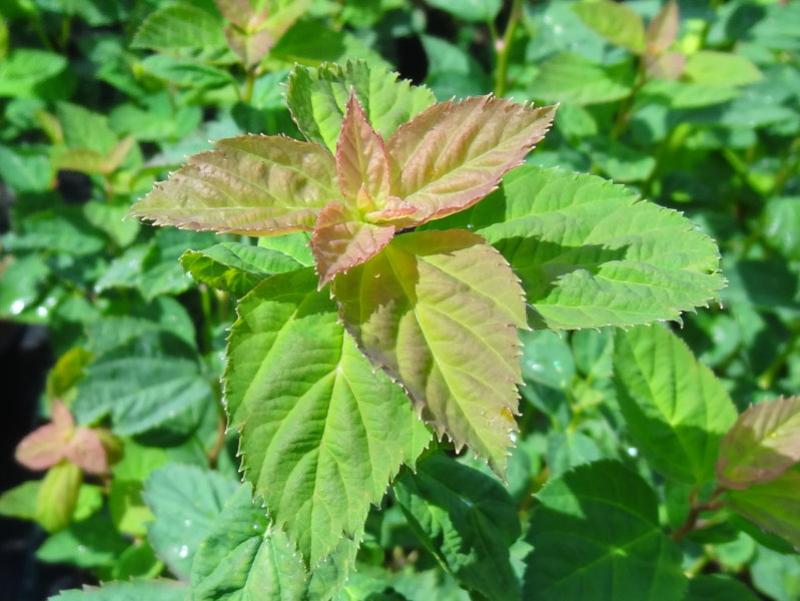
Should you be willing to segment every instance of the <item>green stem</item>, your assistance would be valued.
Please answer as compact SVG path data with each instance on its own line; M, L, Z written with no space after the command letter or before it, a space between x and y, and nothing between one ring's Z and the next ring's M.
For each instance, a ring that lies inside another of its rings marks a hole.
M522 16L522 0L513 0L509 17L502 39L498 39L496 31L493 24L490 24L490 31L494 44L496 55L495 73L494 76L495 82L494 93L497 97L501 97L505 95L507 87L507 77L509 57L514 34L517 27Z
M244 90L241 95L242 101L249 104L253 96L254 86L256 75L255 70L249 68L246 73L245 85Z
M618 139L625 130L630 120L631 114L633 108L636 95L640 89L644 86L647 81L647 75L645 71L643 60L637 58L637 70L636 79L629 95L625 97L616 116L614 124L610 133L610 137L614 140Z
M765 390L769 390L773 385L775 380L787 361L792 355L800 338L800 330L796 325L790 337L783 349L770 364L757 378L757 384L760 389Z

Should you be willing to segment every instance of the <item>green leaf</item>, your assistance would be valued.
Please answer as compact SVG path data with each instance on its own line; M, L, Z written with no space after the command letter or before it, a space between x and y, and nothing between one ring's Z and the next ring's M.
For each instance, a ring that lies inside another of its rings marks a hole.
M147 48L161 51L200 50L210 51L222 48L226 45L221 22L217 16L203 9L187 3L181 3L162 7L154 11L141 23L131 43L133 48Z
M586 25L612 44L624 47L634 53L639 54L643 53L645 49L645 30L642 18L630 6L610 0L595 0L588 2L582 2L575 4L573 8L585 25Z
M7 517L29 520L36 520L36 501L41 485L41 481L26 481L17 486L3 492L0 496L0 516Z
M35 509L35 519L47 530L51 532L61 530L69 524L76 507L83 477L80 468L72 463L66 461L62 462L50 468L42 481L37 495Z
M240 297L247 293L261 281L270 275L292 271L304 266L292 257L281 252L235 242L224 242L200 251L191 250L185 252L180 258L181 265L196 281Z
M216 88L233 85L234 81L228 72L193 59L180 58L164 55L154 55L146 58L139 64L142 70L152 76L174 84L178 86L191 88L197 90Z
M758 597L748 587L737 580L728 576L720 575L701 575L693 578L689 581L689 585L685 601L758 601Z
M149 331L102 354L89 367L85 378L79 385L77 398L72 408L80 424L92 423L110 414L114 432L123 435L139 434L155 429L183 434L192 432L212 399L209 383L201 372L195 351L182 340L166 331Z
M50 189L54 173L49 158L38 148L28 148L23 145L18 144L13 148L0 144L0 176L7 185L19 193L30 192L42 192Z
M553 121L556 107L535 108L490 96L482 96L436 104L397 130L386 143L392 165L392 193L419 210L409 219L416 224L443 217L462 210L479 201L495 188L505 173L522 162L526 154L545 136Z
M800 196L769 199L763 214L764 220L765 242L778 249L789 259L800 260Z
M0 61L0 97L31 97L42 96L45 84L53 80L67 68L68 62L65 57L55 53L37 49L19 49L12 52L6 57Z
M589 105L609 102L625 98L631 93L633 82L633 74L628 63L606 66L596 64L576 54L562 53L548 59L541 65L539 73L533 83L531 89L532 96L546 101L572 103L580 105Z
M116 560L129 544L117 531L106 512L100 511L80 521L73 523L67 528L49 536L36 552L36 558L43 562L61 564L67 563L83 568L100 568L112 566Z
M445 11L462 20L483 23L494 20L502 6L502 0L426 0L429 5L441 10Z
M462 229L443 232L417 232L396 237L382 252L370 260L337 277L334 288L346 326L353 333L361 347L374 363L383 367L404 386L421 416L435 426L440 436L446 432L459 448L467 444L498 472L504 471L512 433L516 429L517 395L516 384L520 382L519 345L516 329L525 325L525 308L517 280L502 258L478 236Z
M172 581L158 579L156 580L136 580L128 582L114 582L106 584L99 588L93 587L88 587L81 590L64 591L48 601L185 601L187 590L184 584Z
M411 464L429 440L429 434L416 419L402 390L370 365L341 326L329 294L317 292L313 270L307 269L268 278L239 302L238 318L231 331L224 382L230 425L241 433L240 449L244 474L253 483L256 494L264 498L269 512L279 528L283 528L312 566L329 555L343 537L359 540L370 504L379 502L391 478L405 461Z
M717 475L720 483L726 487L735 489L746 488L754 484L764 483L776 478L796 463L800 462L800 397L788 397L752 405L740 415L720 444L717 466Z
M352 556L336 566L330 560L317 567L310 578L305 566L288 537L282 530L268 523L263 510L251 500L251 488L247 485L241 487L226 505L211 531L199 548L192 567L191 588L193 601L219 601L237 599L257 599L261 601L311 601L330 597L330 588L335 588L348 568L344 564L352 562ZM350 542L345 539L340 546L350 555Z
M492 83L490 78L479 61L468 52L458 46L438 37L422 34L420 38L427 57L428 65L425 82L433 91L437 98L441 100L449 100L455 97L462 97L484 94L487 89L491 89Z
M505 177L500 191L479 204L467 218L468 224L486 238L504 255L521 279L532 311L532 326L563 329L637 325L659 320L677 319L681 312L703 305L716 296L724 281L718 273L719 257L716 244L679 213L640 200L635 192L592 175L578 175L563 170L523 166Z
M395 497L425 546L460 582L465 588L478 591L488 599L499 601L513 601L520 598L519 583L510 564L509 547L519 538L521 529L514 501L499 482L491 477L441 454L435 454L419 463L416 473L404 472L394 487Z
M257 235L273 234L312 227L318 210L338 195L335 185L335 163L332 155L319 146L281 136L248 135L218 141L214 150L194 155L185 165L132 207L132 214L151 221L156 225L172 225L189 229Z
M56 115L62 130L65 143L69 148L93 151L102 155L109 153L117 143L117 137L113 130L109 127L108 120L105 116L78 105L66 102L59 102L56 107Z
M159 556L176 576L188 579L192 568L192 560L200 544L213 528L225 502L234 494L238 487L238 483L216 472L204 471L195 466L170 464L152 473L145 484L143 498L156 518L148 527L148 539Z
M16 252L27 250L40 250L79 256L93 255L101 252L105 245L104 236L87 222L77 207L65 206L58 206L53 209L47 209L27 215L25 219L16 223L18 230L4 237L6 249Z
M669 478L688 484L701 485L713 479L715 463L720 440L736 419L736 409L723 384L708 367L698 362L687 345L667 328L657 325L616 332L614 364L618 385L618 398L630 435L653 467Z
M656 599L660 601L680 601L687 584L681 568L682 555L679 548L662 533L658 518L658 504L655 494L643 479L616 461L601 461L579 467L548 483L537 495L539 504L532 516L528 539L535 549L528 555L523 598L532 601L544 601L582 598L589 590L593 601L615 601L623 599Z
M363 61L348 61L343 66L327 63L316 69L296 66L288 77L287 104L301 132L309 139L327 146L331 151L335 150L351 89L361 104L370 123L381 136L388 138L399 126L430 106L436 101L428 88L413 86L406 80L398 80L398 75L385 68L369 65Z
M748 59L741 55L709 50L702 50L688 56L684 69L684 75L692 81L702 85L727 87L732 86L744 86L755 82L761 79L762 75L758 68Z
M791 543L796 551L800 552L800 471L796 468L787 471L778 477L762 484L756 484L744 489L728 491L725 500L727 506L768 532L776 534Z

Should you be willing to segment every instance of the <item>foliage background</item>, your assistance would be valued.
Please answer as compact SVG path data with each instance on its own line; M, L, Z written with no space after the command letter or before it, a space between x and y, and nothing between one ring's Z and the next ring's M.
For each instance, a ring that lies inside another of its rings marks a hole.
M257 68L239 61L227 47L213 2L182 4L157 1L3 0L0 4L0 196L3 227L0 299L4 432L0 454L3 491L31 477L11 460L16 442L37 424L55 398L103 404L155 381L164 384L159 397L141 399L142 413L115 423L126 453L100 497L105 508L90 529L73 526L49 536L41 528L4 518L1 560L4 598L34 601L84 582L156 573L164 568L143 540L149 515L140 492L152 470L170 461L214 466L223 474L235 475L234 444L219 448L219 377L225 333L233 317L232 300L187 277L177 260L184 251L214 245L216 236L149 228L121 218L154 181L214 140L244 131L299 135L282 103L283 83L291 65L359 58L396 68L404 77L429 86L439 99L494 92L522 100L562 102L553 131L529 158L531 163L599 174L627 185L664 206L679 209L719 242L727 285L720 304L687 316L676 331L720 378L740 410L756 401L796 393L800 382L798 266L800 259L800 5L796 2L680 2L680 28L671 49L689 57L678 80L643 75L642 60L624 43L611 44L581 20L570 2L429 1L377 0L308 2L303 19L287 31ZM664 527L676 527L687 490L664 482L639 455L618 409L610 330L569 333L538 332L525 335L522 437L509 474L510 491L521 515L529 513L530 497L545 481L583 463L606 458L624 460L657 488ZM687 543L685 571L730 573L762 597L782 601L800 598L800 562L725 522ZM365 562L398 570L412 562L423 572L436 564L414 538L396 505L371 517ZM171 5L189 13L183 26L161 25L147 16ZM624 3L648 20L662 8L659 1L639 0ZM153 423L145 423L153 407L174 390L184 390ZM168 367L160 371L142 361L144 355ZM166 335L169 349L152 342Z

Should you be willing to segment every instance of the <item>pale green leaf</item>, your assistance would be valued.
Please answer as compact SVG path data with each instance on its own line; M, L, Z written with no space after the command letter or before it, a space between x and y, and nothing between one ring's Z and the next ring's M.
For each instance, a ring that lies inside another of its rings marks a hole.
M88 587L81 590L69 590L50 598L50 601L186 601L187 588L182 583L158 579L156 580L136 580L128 582L114 582L106 584L101 587Z
M436 8L447 12L465 21L484 23L495 19L502 6L502 0L426 0L428 4Z
M534 326L555 329L575 329L607 326L627 326L678 318L682 312L707 303L716 296L724 281L718 273L719 256L716 244L679 213L639 199L635 192L592 175L580 175L560 170L526 166L517 169L504 178L501 190L475 207L471 214L455 222L473 228L486 238L506 257L522 280L532 312L530 318Z
M415 474L405 471L394 487L395 497L425 546L460 582L465 588L479 591L485 598L497 601L513 601L520 598L519 583L511 567L509 548L520 535L520 525L514 501L498 481L491 477L441 454L436 454L420 462Z
M687 583L681 568L682 553L678 547L663 534L658 519L658 501L652 490L642 478L619 463L612 461L601 461L579 467L548 483L537 495L539 503L532 517L528 538L534 549L527 559L523 597L528 601L560 601L590 597L594 601L618 601L632 599L647 601L681 601Z
M349 61L342 66L328 63L315 70L297 66L288 77L287 103L299 128L308 139L326 145L331 151L335 150L351 89L363 107L368 120L379 134L387 138L402 124L430 106L436 101L428 88L412 86L408 81L398 79L398 75L384 68L369 65L362 61Z
M708 367L698 362L686 344L664 326L657 325L616 332L614 364L619 390L618 399L631 437L653 467L667 477L688 484L701 485L713 479L719 441L736 419L736 409L723 384Z
M800 397L790 397L759 403L751 406L741 414L720 445L717 472L719 482L726 487L738 489L772 480L800 461Z
M36 516L35 508L36 506L36 499L41 485L41 481L27 481L3 492L0 496L0 516L29 520L35 520Z
M270 515L286 532L312 566L330 554L343 537L359 540L370 504L379 502L391 478L404 462L411 463L428 442L429 434L415 417L402 390L369 364L339 322L328 292L317 292L314 271L307 269L268 278L240 301L237 320L231 332L224 385L231 426L239 431L244 475L253 483L256 494L264 498Z
M639 54L645 51L645 30L642 18L629 5L611 0L594 0L581 2L573 6L582 22L612 44L624 47L632 52Z
M568 102L580 105L586 105L604 103L622 99L631 93L633 82L633 72L627 63L607 66L594 63L579 55L563 53L548 59L541 65L539 73L531 86L531 93L534 98L555 102Z
M282 136L247 135L218 141L214 150L194 155L185 165L132 207L132 214L158 225L171 225L194 230L210 230L251 235L264 235L312 228L318 209L339 196L335 183L335 162L333 156L320 146Z
M386 143L392 164L392 193L419 210L412 219L416 223L437 219L462 210L477 202L494 190L505 173L522 162L526 154L545 136L553 121L556 107L536 108L489 96L467 98L463 101L438 103L398 129Z
M61 530L69 525L76 507L83 478L80 468L72 463L64 461L50 468L41 483L36 499L35 520L50 532Z
M684 75L694 82L705 85L726 87L735 86L741 86L756 82L762 78L760 70L748 59L741 55L731 53L708 50L703 50L688 56L684 69Z
M42 86L60 74L67 68L68 63L67 58L56 53L38 49L16 49L0 61L0 97L34 97L42 95Z
M396 237L381 253L337 278L334 283L335 296L339 300L345 324L374 363L383 367L404 386L421 416L432 424L440 435L446 432L460 449L465 444L488 461L496 472L504 471L517 411L517 385L520 381L519 344L516 329L525 325L525 311L519 284L503 258L480 237L463 230L452 230L445 232L417 232Z
M196 281L230 293L238 297L243 296L262 280L270 275L287 272L304 266L286 253L235 242L224 242L200 251L189 250L180 257L181 265Z
M796 550L800 552L800 472L797 468L787 471L777 478L762 484L756 484L748 488L729 491L726 496L726 505L763 529L779 536L791 543Z
M131 43L133 48L147 48L163 51L190 50L208 50L224 48L225 44L222 23L217 16L199 7L186 3L180 3L162 7L154 11L141 23Z
M212 530L225 502L234 494L238 487L238 482L225 477L217 472L204 471L195 466L170 464L152 473L144 485L143 497L156 519L148 525L148 539L158 555L175 575L187 579L192 570L192 560L199 545Z

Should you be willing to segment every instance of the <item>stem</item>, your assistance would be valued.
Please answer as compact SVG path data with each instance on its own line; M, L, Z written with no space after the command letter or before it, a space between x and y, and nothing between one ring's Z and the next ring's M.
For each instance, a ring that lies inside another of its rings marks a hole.
M501 97L505 95L507 87L507 75L510 50L514 34L522 15L522 0L513 0L509 17L502 39L498 39L493 23L489 26L497 55L495 69L495 86L494 93L497 97Z
M636 79L629 95L625 97L616 116L616 118L610 134L611 139L615 140L619 138L626 128L630 119L635 97L639 90L648 82L643 60L637 58L637 70Z
M775 379L780 372L786 362L792 355L797 344L800 339L800 329L795 327L789 339L783 349L770 364L757 378L757 384L760 389L767 390L771 388L774 383Z
M224 416L221 415L218 423L217 434L214 444L207 454L208 463L210 468L216 468L220 454L225 445L226 433L226 422Z
M248 69L246 73L245 85L244 90L241 95L242 101L245 103L250 103L253 93L256 74L254 69Z
M700 514L705 511L713 511L721 508L722 504L717 498L724 492L724 488L718 487L714 491L708 501L702 502L697 502L697 494L695 489L690 494L690 501L691 507L686 519L682 525L670 535L673 541L678 541L682 539L697 528Z

